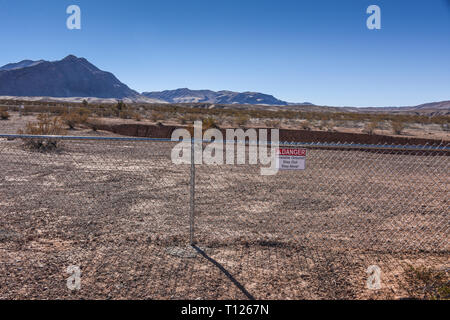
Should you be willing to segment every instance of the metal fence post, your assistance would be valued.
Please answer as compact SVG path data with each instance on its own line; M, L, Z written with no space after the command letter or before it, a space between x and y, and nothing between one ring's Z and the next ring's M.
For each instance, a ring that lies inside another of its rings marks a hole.
M190 245L194 245L194 225L195 203L195 148L194 139L191 139L191 158L190 179L190 219L189 217L190 225Z

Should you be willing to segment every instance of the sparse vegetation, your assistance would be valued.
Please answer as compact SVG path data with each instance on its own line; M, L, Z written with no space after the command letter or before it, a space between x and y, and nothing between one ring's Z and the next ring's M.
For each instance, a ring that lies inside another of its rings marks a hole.
M138 112L134 113L133 117L135 121L140 121L142 120L142 116L138 113L136 113Z
M411 298L419 299L438 300L450 300L450 282L449 271L434 270L430 268L408 266L405 272L406 278L406 289Z
M215 119L211 117L209 117L202 120L202 124L203 130L206 130L212 128L219 128L219 127Z
M86 123L89 117L90 111L86 109L82 108L78 109L79 110L68 112L70 113L65 113L62 115L62 119L67 126L72 130L76 128L77 125L84 124Z
M10 116L11 115L7 112L9 111L0 111L0 119L3 120L9 120Z
M333 120L325 121L327 120L323 121L323 125L326 131L333 132L335 131L335 124Z
M304 120L300 122L300 128L303 130L311 130L311 124L308 120Z
M99 130L103 124L100 120L94 118L92 119L88 119L88 122L87 120L86 124L91 130L95 132Z
M212 108L206 104L154 104L132 103L127 104L119 100L116 104L100 103L88 103L84 101L77 104L65 102L52 102L9 100L0 100L0 104L7 108L9 112L19 112L23 115L31 115L41 113L48 113L65 118L67 126L72 129L85 124L86 116L72 116L73 112L78 113L82 110L89 110L90 116L126 119L132 119L136 121L150 120L154 123L160 122L165 123L170 119L176 119L181 125L186 126L197 120L213 118L217 125L225 123L233 127L248 127L250 120L257 126L270 124L269 127L278 127L275 122L280 122L280 127L300 128L304 130L325 130L335 133L337 125L339 132L341 128L362 129L364 133L374 134L376 129L389 130L395 135L404 134L404 127L414 128L414 124L417 124L416 128L426 125L439 125L444 133L449 131L450 115L429 115L374 112L368 113L329 111L283 110L278 111L262 109L254 109L237 105L216 105ZM430 130L436 131L436 126L430 126ZM24 108L20 108L22 104Z
M125 109L119 112L119 118L124 119L131 119L134 117L134 113L131 110Z
M397 135L401 135L402 134L405 127L404 123L401 121L392 121L391 124L392 132Z
M247 124L249 120L249 116L244 114L239 114L236 118L236 124L241 127L246 125Z
M231 108L228 105L227 109L216 104L216 108L206 108L202 105L198 105L194 104L191 106L172 104L132 104L128 105L119 100L116 105L110 104L80 103L79 108L87 108L95 115L107 117L119 117L120 111L127 109L136 112L153 112L166 113L175 117L179 115L194 115L198 118L204 116L218 116L236 118L242 115L249 118L260 119L304 119L310 121L326 120L364 122L369 122L374 120L378 122L384 122L399 121L404 123L437 124L441 125L450 123L450 115L436 115L432 116L412 114L374 113L370 113L315 111L279 111L243 109ZM41 113L49 113L60 115L68 112L69 107L73 107L74 103L55 102L23 101L19 100L0 100L0 104L8 106L11 111L19 111L19 105L25 105L24 112Z
M166 118L166 117L163 113L159 112L152 112L150 118L153 122L157 122L162 120Z
M266 120L265 123L266 127L271 128L279 128L281 126L281 122L276 120Z
M375 130L378 126L378 122L375 120L373 120L366 124L364 130L362 130L366 133L371 135L374 134Z
M187 120L185 116L181 115L179 116L177 117L179 118L177 118L180 124L184 125L187 124Z
M37 116L37 122L28 122L24 130L19 130L18 133L28 135L65 135L64 123L60 117L53 117L47 114L41 114ZM59 146L61 141L57 139L47 138L25 138L23 139L25 146L26 146L32 149L42 151L48 151L57 149Z

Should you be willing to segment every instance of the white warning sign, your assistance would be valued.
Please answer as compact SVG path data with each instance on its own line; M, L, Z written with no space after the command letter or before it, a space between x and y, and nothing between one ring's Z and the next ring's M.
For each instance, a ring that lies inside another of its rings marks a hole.
M305 170L307 149L291 148L279 148L277 152L276 162L278 170Z

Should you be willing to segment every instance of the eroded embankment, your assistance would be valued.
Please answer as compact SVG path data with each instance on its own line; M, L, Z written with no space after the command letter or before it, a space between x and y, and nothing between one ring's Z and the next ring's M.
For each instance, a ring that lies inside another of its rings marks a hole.
M279 139L284 142L299 142L312 143L317 142L340 143L369 144L409 145L440 145L443 141L439 140L408 137L400 137L372 134L354 133L332 132L301 130L281 129ZM175 126L155 125L133 124L119 124L117 125L101 125L99 129L126 136L157 138L171 138L173 131L180 127ZM225 136L225 129L220 129ZM449 144L448 140L443 143ZM270 139L270 129L269 131L269 141Z

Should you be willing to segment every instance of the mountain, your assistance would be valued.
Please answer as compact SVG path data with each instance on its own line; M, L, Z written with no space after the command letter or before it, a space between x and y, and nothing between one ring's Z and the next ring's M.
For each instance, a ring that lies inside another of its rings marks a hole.
M181 88L183 89L169 90L157 92L143 92L142 95L149 98L158 99L171 103L192 103L211 102L215 101L217 94L216 92L209 90L192 90L185 88Z
M41 60L37 61L25 60L0 67L0 96L7 97L30 97L42 99L51 98L71 98L124 99L136 102L161 103L209 103L213 104L287 106L287 102L277 99L271 95L255 92L243 92L200 90L191 90L186 88L159 92L145 92L141 95L121 82L111 73L100 70L84 58L70 55L59 61L49 61Z
M27 67L34 66L40 63L45 62L44 60L35 61L29 60L23 60L23 61L16 63L11 63L4 66L0 68L0 71L7 70L13 70Z
M430 116L437 115L450 115L450 102L448 99L447 101L443 101L437 102L427 103L412 107L405 107L402 109L414 112L417 114L425 114Z
M187 88L181 88L183 89L170 90L155 92L143 92L142 95L146 97L161 100L170 103L202 103L225 104L238 104L261 105L274 105L285 106L289 104L284 101L277 99L271 95L254 92L241 92L243 93L228 91L217 91L219 92L208 90L191 90Z
M430 109L447 110L450 110L450 100L446 100L448 101L434 102L430 103L422 104L413 108L423 110Z
M405 113L412 114L429 116L450 115L450 99L445 101L427 103L415 106L390 107L366 108L359 108L358 111L369 112L375 111L378 112L401 113Z
M0 96L67 97L82 97L115 98L120 99L137 97L140 95L121 82L111 73L103 71L99 69L85 59L70 55L59 61L50 62L48 61L37 61L25 60L18 63L6 65L0 68Z

